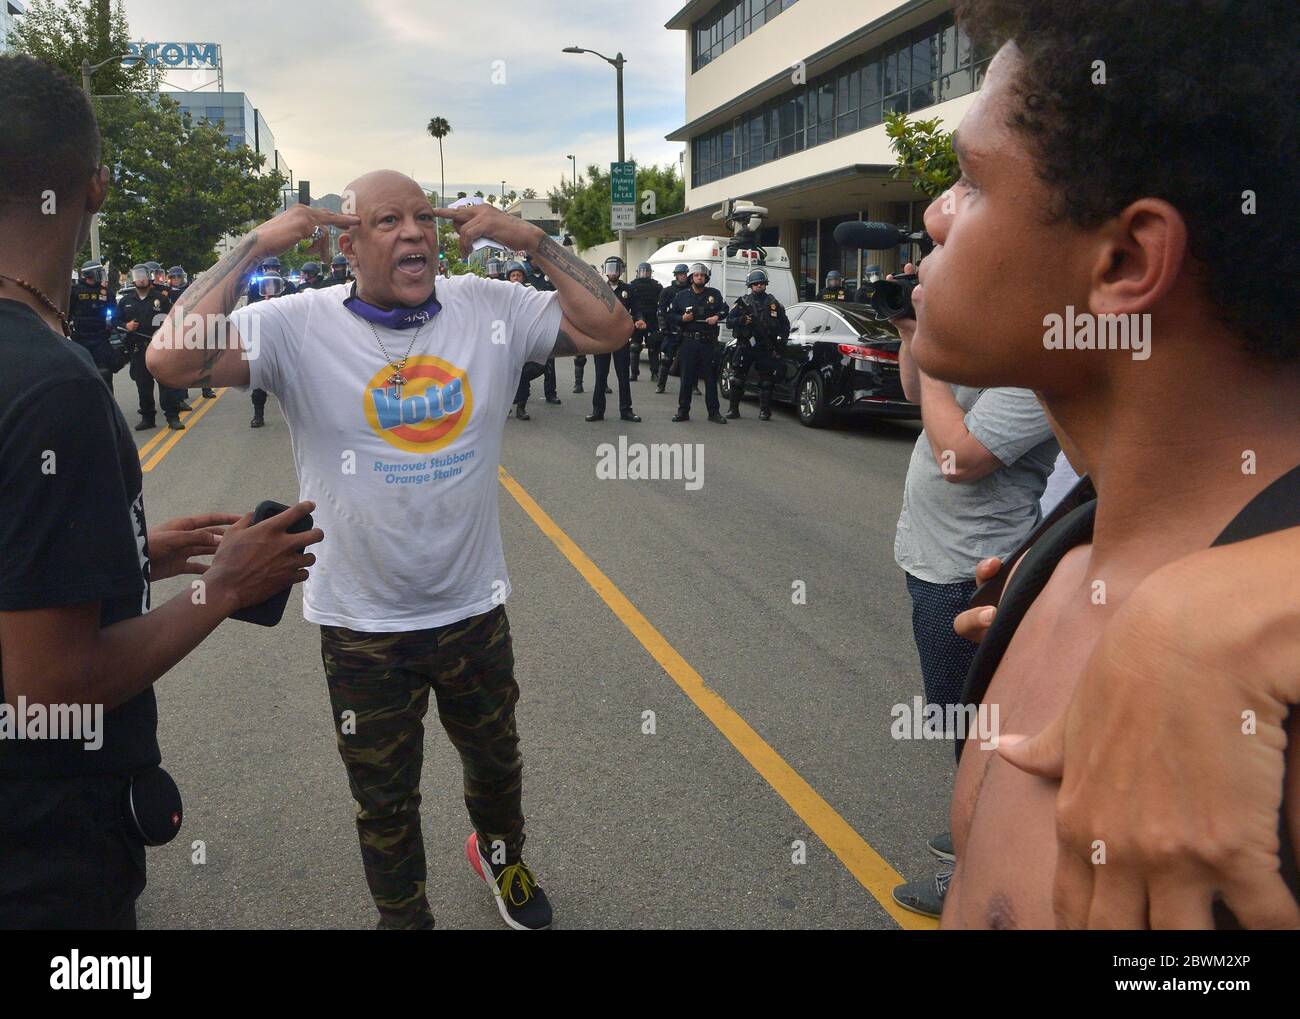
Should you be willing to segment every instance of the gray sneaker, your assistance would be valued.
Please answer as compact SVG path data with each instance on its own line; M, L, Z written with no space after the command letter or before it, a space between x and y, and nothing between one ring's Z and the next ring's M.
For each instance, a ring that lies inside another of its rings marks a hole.
M896 903L908 910L928 917L939 918L953 872L948 869L929 878L911 882L895 887L892 894Z
M927 841L927 847L931 854L944 861L950 863L955 862L955 852L951 832L945 832L934 836Z

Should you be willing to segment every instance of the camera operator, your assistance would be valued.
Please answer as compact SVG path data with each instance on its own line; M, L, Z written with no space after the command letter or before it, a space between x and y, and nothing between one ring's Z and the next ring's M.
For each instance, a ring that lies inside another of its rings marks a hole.
M780 372L780 354L790 332L790 323L784 307L779 300L767 292L769 277L764 269L756 268L746 277L751 293L738 298L726 321L737 340L732 353L733 379L729 410L725 416L730 419L740 418L739 407L750 365L754 363L759 373L759 420L771 420L771 400L775 382Z

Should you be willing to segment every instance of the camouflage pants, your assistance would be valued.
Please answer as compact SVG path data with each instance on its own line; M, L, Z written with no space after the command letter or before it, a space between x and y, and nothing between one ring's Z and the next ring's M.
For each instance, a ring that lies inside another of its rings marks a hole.
M504 605L486 613L438 628L398 633L370 633L322 625L322 655L340 750L357 810L356 819L366 880L386 928L415 928L433 925L426 894L426 867L419 813L425 713L432 688L439 716L462 760L465 804L482 845L504 842L507 863L518 861L525 838L521 801L522 763L513 711L520 692L514 678L511 637Z

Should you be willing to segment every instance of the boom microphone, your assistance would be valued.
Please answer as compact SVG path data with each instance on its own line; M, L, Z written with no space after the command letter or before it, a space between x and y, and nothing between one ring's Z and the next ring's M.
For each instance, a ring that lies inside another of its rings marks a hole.
M924 230L913 233L889 224L873 222L849 221L841 224L835 228L833 236L836 243L843 247L871 250L885 250L912 243L920 244L923 253L928 253L933 243Z

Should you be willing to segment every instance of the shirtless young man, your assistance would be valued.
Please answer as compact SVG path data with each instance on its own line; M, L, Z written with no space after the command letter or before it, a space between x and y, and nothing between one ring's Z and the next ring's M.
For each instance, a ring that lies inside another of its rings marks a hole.
M1092 541L1067 552L1019 626L984 699L998 704L1002 733L1036 734L1064 711L1102 632L1142 581L1164 566L1208 548L1247 503L1300 464L1300 362L1294 319L1296 195L1284 154L1296 139L1296 114L1290 94L1295 28L1276 2L1068 5L1049 0L968 0L962 13L969 32L1005 40L957 134L962 180L926 213L926 227L938 246L922 265L912 357L927 374L962 385L1032 387L1083 455L1099 494ZM952 820L958 865L942 917L945 927L1044 928L1057 925L1053 904L1058 783L1017 770L997 754L970 744L958 769ZM1211 926L1212 888L1178 893L1185 876L1178 844L1169 845L1169 867L1129 893L1098 896L1105 909L1086 918L1093 927ZM1048 315L1067 317L1074 314L1150 316L1147 349L1068 349L1046 342ZM1286 800L1293 845L1300 834L1296 724L1292 720ZM1196 740L1197 733L1170 732L1157 716L1129 719L1130 728L1154 741ZM1278 721L1247 738L1275 752L1285 736ZM1092 879L1099 885L1126 881L1124 867L1098 865Z

